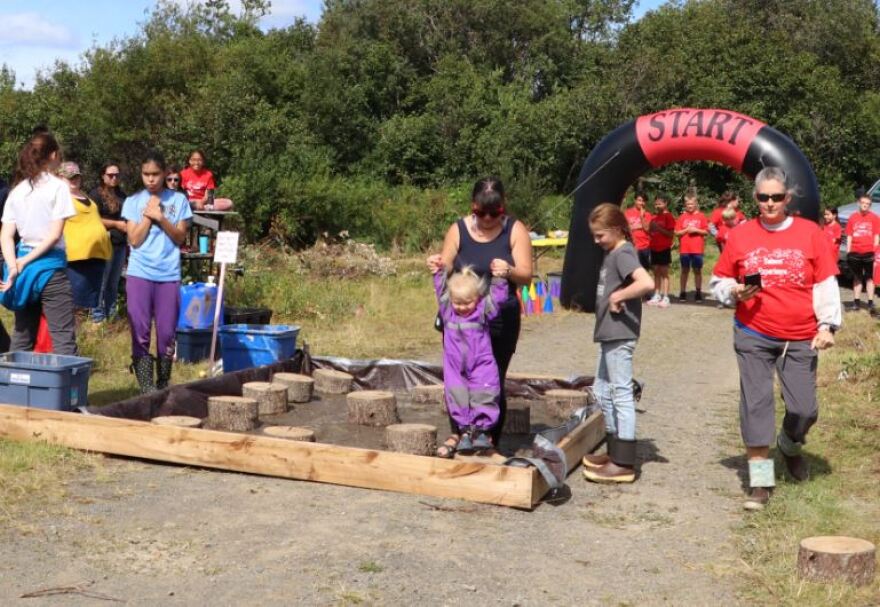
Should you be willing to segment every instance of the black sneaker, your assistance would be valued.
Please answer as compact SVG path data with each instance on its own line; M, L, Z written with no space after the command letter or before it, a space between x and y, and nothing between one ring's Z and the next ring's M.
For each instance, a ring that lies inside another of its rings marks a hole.
M875 304L873 300L867 302L867 309L868 313L872 316L874 316L876 312L875 308Z
M862 304L861 300L854 300L852 309L856 311L860 310L862 306Z
M681 291L678 298L681 302L687 301L687 294L685 291Z
M783 459L785 463L787 471L793 480L800 482L808 480L810 476L810 467L808 462L803 455L799 454L794 456L789 456L783 453L782 452Z
M703 300L703 296L701 291L697 290L695 293L695 302L702 302Z

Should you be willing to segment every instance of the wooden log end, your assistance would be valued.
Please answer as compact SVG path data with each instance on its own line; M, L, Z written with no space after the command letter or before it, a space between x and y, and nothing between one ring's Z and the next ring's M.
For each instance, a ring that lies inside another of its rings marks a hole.
M544 397L548 410L553 416L559 419L566 420L577 410L589 404L589 394L578 390L560 389L552 389L545 392Z
M208 400L208 417L204 426L210 429L243 432L252 430L256 427L259 413L258 404L256 400L252 398L235 396L210 396Z
M411 399L413 403L443 403L445 391L443 384L433 384L431 385L425 385L415 386L411 392Z
M806 538L800 542L797 563L797 573L803 579L818 582L844 581L855 586L864 586L873 582L876 566L876 547L869 541L857 538L842 536L817 536Z
M306 375L294 373L275 373L272 378L272 383L279 383L285 385L288 391L288 401L296 403L305 403L311 400L314 387L314 379Z
M165 425L192 428L197 428L201 427L203 420L200 418L189 416L174 415L170 416L159 416L151 419L151 423L159 425Z
M253 399L257 401L259 415L275 415L285 413L287 409L288 396L287 387L281 384L266 382L249 382L242 385L242 392L244 397Z
M314 385L314 389L319 392L327 394L346 394L351 391L353 376L347 373L331 369L316 369L313 373Z
M315 442L315 434L313 430L306 428L291 426L267 426L262 429L263 433L269 436L297 441L310 442Z
M385 444L391 451L419 455L433 455L436 448L437 429L434 425L410 423L388 425L385 429Z
M518 406L509 406L506 412L502 433L505 434L528 434L531 432L530 405L520 405Z
M348 394L346 398L349 423L373 426L386 426L400 422L397 410L395 394L385 391L356 391Z

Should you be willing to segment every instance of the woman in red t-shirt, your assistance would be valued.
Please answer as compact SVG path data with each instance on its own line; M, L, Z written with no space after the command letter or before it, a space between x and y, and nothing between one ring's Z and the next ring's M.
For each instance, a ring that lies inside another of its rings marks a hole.
M206 166L206 156L202 150L197 149L192 151L188 159L189 166L180 172L181 181L180 186L185 192L193 208L200 210L205 208L208 189L213 191L216 187L213 173Z
M809 478L809 465L800 452L806 435L818 416L816 392L817 351L834 345L833 333L841 323L840 295L825 236L816 224L803 218L786 216L786 208L792 197L785 173L780 168L770 167L759 172L755 181L755 196L760 212L759 218L743 223L729 233L727 244L714 270L710 286L718 300L729 305L736 303L734 344L740 375L740 424L749 464L750 494L744 505L749 510L762 509L769 499L775 476L769 451L775 432L774 368L780 377L785 411L782 427L776 441L790 475L797 481Z

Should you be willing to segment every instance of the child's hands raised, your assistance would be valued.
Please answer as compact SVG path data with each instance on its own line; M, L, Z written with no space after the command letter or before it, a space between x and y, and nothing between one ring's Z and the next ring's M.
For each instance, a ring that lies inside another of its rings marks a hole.
M159 197L156 195L152 195L149 200L147 205L144 210L143 215L152 220L157 222L162 219L162 211Z
M427 257L426 263L427 267L431 274L435 274L441 270L444 266L441 255L439 254L435 254Z

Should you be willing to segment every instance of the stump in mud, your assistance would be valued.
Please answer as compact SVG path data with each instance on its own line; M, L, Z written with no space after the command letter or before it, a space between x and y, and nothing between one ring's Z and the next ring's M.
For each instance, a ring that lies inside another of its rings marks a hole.
M362 425L375 426L386 426L400 422L396 406L396 398L393 393L385 391L358 391L349 393L347 397L348 422Z
M818 536L803 539L800 544L797 562L797 572L800 577L811 581L826 582L842 580L857 586L867 585L872 582L875 574L876 548L871 542L862 539L842 536Z
M437 429L434 425L402 423L387 426L385 430L385 443L390 451L419 455L434 455L436 447Z
M531 430L530 417L530 405L519 405L521 406L511 407L509 406L506 412L504 424L502 430L502 434L529 434Z
M252 398L233 396L213 396L208 398L208 415L206 426L211 429L243 432L252 430L256 427L258 418L258 402Z
M346 394L350 392L353 378L350 374L330 369L318 369L313 372L314 386L316 391L328 394Z
M310 442L315 442L315 435L314 431L307 428L288 426L267 426L261 430L265 435L280 438L297 441Z
M288 402L301 403L305 403L310 401L312 396L314 381L311 377L301 374L281 372L283 373L275 373L272 378L272 382L287 386L287 396Z
M151 423L159 425L165 425L189 428L200 428L203 420L197 417L173 415L171 416L161 416L152 418Z
M258 403L258 415L273 415L285 413L287 410L287 400L288 394L286 385L266 382L249 382L242 385L242 393L244 398L252 398Z
M416 386L412 389L411 396L412 403L444 403L444 386L441 384L435 384L431 385L424 385Z
M555 417L562 420L568 420L573 412L589 404L589 395L585 392L576 390L562 389L554 389L545 391L544 398L549 412Z

